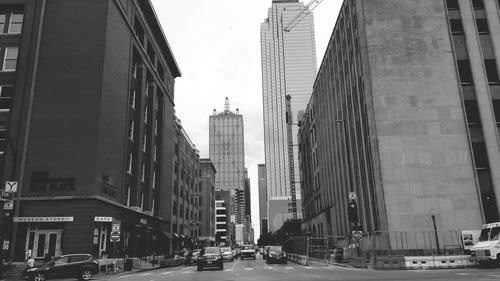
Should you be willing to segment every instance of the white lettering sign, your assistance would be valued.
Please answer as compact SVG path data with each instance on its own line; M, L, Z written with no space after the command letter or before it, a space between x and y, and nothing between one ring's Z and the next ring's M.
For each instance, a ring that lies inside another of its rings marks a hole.
M73 222L74 217L70 216L72 217L14 217L13 220L15 222Z
M95 222L112 222L113 220L113 218L111 217L105 217L99 216L95 216L94 219Z

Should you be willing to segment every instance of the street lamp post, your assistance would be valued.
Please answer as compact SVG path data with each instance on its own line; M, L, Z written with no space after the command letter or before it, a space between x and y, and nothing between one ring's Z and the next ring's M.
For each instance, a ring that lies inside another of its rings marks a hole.
M433 221L434 232L435 236L437 250L437 254L439 255L441 254L439 242L437 230L435 218L435 215L433 214L431 214L431 217Z

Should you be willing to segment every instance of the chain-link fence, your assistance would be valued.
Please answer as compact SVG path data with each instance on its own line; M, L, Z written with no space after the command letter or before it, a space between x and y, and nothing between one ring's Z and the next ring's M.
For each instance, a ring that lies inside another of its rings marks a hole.
M323 238L302 236L303 237L295 237L281 243L286 252L309 257L310 258L325 261L347 261L350 259L361 258L365 262L369 262L372 257L379 256L437 256L460 255L464 255L460 231L431 231L411 232L395 231L393 232L382 232L364 233L361 237L329 236Z

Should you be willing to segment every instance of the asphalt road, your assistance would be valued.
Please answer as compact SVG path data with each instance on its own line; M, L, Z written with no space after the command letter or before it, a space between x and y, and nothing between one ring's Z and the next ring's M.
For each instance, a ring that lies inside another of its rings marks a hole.
M212 269L207 269L201 272L196 271L196 266L186 266L158 269L144 272L128 273L123 273L115 276L111 275L97 276L93 280L134 281L217 281L312 281L319 280L354 281L374 280L393 281L403 280L418 281L428 280L445 281L449 280L458 281L487 281L500 280L500 268L481 268L426 270L380 270L362 269L333 266L318 265L304 266L289 262L288 264L266 264L259 255L256 260L238 260L224 263L224 270ZM73 279L58 279L62 280L75 280Z

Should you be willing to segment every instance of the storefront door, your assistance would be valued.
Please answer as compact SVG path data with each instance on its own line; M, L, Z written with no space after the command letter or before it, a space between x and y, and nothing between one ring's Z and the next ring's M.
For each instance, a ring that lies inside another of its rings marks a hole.
M43 258L47 254L52 257L60 256L61 230L28 230L28 237L26 246L26 250L31 250L32 256L35 258Z

